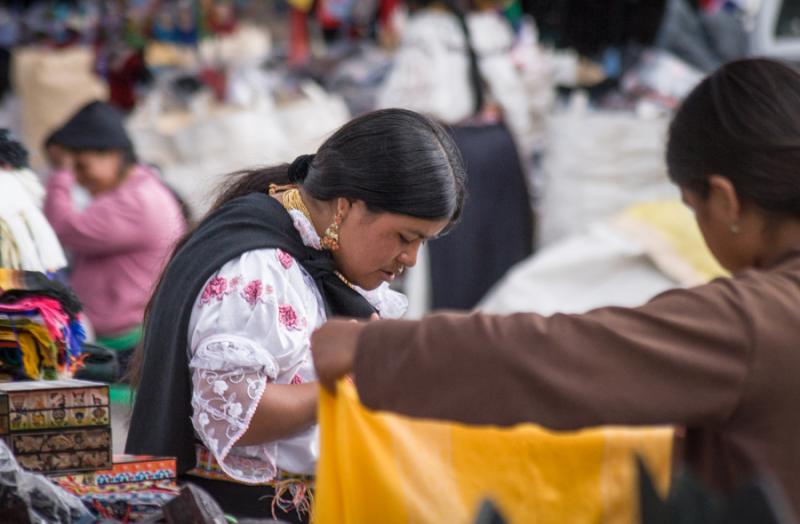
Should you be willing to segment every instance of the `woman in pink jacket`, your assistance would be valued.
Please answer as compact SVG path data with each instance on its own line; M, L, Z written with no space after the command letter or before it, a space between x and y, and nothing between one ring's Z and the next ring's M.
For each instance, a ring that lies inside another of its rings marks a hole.
M173 245L184 233L186 226L178 201L153 170L138 163L132 143L125 131L121 115L106 103L95 101L82 108L61 128L54 132L47 141L48 146L56 144L69 153L48 182L44 210L61 242L71 255L71 285L83 302L85 310L98 335L98 343L118 351L121 371L125 370L130 352L139 341L144 310L154 284ZM77 183L93 197L86 207L79 209L73 201L73 189Z

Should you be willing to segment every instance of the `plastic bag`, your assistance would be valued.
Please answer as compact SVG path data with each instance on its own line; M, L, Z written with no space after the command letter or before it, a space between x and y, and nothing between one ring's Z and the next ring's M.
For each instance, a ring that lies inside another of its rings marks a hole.
M18 464L6 443L0 440L0 504L4 522L28 522L32 524L49 524L93 522L94 518L79 499L49 481L45 476L24 471Z
M622 85L624 90L629 93L645 97L669 109L674 109L703 78L703 73L671 54L663 51L648 51L643 54L638 64L624 76Z
M75 46L59 51L33 47L14 49L12 75L14 79L14 90L18 95L20 100L24 133L24 140L31 152L30 165L35 168L44 168L46 164L41 147L44 140L49 133L61 125L76 111L85 104L94 99L107 99L107 88L101 79L93 73L93 51L89 48Z
M611 217L631 205L647 201L677 198L679 194L669 180L664 159L664 148L668 119L664 117L645 119L628 112L594 111L581 107L579 99L575 99L570 110L554 115L549 122L549 143L543 162L542 198L539 204L539 245L546 245L580 232L589 224Z

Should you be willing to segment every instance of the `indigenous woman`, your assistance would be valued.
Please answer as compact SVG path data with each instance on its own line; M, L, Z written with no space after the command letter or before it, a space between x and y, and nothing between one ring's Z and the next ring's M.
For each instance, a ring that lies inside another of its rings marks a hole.
M179 203L154 170L138 162L133 145L125 129L122 114L106 103L95 100L82 108L47 139L47 148L57 151L58 168L48 180L44 211L64 247L72 256L70 283L82 301L100 344L117 352L123 375L130 356L141 337L143 315L151 291L175 242L185 233L186 225ZM73 190L79 186L91 195L91 201L83 209L73 203Z
M314 472L319 450L316 421L317 387L310 351L310 334L332 315L356 318L401 316L407 302L388 286L406 268L414 265L421 243L440 234L459 216L464 196L464 173L458 153L448 134L432 120L407 110L382 110L355 119L333 134L314 155L299 156L291 165L241 172L226 186L207 217L179 245L161 279L147 314L139 380L127 448L128 452L177 456L181 475L208 490L231 514L251 516L275 515L287 520L304 520L310 477Z

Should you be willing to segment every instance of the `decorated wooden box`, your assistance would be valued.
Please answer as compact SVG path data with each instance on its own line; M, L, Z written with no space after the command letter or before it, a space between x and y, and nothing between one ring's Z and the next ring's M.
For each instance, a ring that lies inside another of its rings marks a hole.
M112 448L111 427L103 428L82 428L63 430L53 430L19 433L12 433L3 437L20 465L24 468L33 471L52 473L59 473L105 469L112 466Z
M95 427L105 427L110 425L110 406L109 387L105 384L73 379L48 381L31 381L0 383L0 435L19 432L66 428Z
M65 487L77 485L88 486L93 486L101 488L118 486L130 489L146 488L154 485L163 486L175 484L176 476L176 459L171 457L142 456L134 455L114 455L112 468L108 469L56 477L53 480Z

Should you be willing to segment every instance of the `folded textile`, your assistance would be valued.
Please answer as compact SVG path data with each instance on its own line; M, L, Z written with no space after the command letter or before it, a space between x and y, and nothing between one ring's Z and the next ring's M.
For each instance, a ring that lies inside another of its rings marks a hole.
M39 271L55 271L66 267L67 263L63 250L54 231L40 209L41 205L26 187L24 179L20 177L21 171L10 171L0 168L0 218L4 225L4 241L13 240L13 249L6 241L3 251L3 263L8 267Z
M50 279L43 273L31 271L25 271L0 268L0 303L12 303L18 300L32 296L48 297L59 301L66 313L72 317L77 316L82 309L81 303L74 291L60 282Z
M45 328L26 319L16 320L0 319L0 347L6 351L0 352L0 369L5 368L12 370L21 364L25 379L36 380L43 378L56 378L57 371L60 366L58 360L58 348Z

